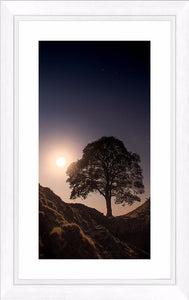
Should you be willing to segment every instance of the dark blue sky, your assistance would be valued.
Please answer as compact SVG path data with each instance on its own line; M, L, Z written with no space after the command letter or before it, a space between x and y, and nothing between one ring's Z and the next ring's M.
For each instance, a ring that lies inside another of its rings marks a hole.
M144 181L146 189L146 198L149 194L150 158L150 42L146 41L112 41L108 42L94 41L75 41L49 42L43 41L39 43L39 129L40 139L39 143L40 147L40 178L41 184L54 188L54 191L67 197L67 192L61 192L61 185L55 175L51 178L49 177L52 172L48 175L45 158L53 152L52 148L64 148L73 153L72 158L78 160L81 156L82 150L88 143L97 139L103 136L114 136L122 140L128 150L139 154L141 158L141 165L143 169ZM62 149L62 153L64 156L64 149Z

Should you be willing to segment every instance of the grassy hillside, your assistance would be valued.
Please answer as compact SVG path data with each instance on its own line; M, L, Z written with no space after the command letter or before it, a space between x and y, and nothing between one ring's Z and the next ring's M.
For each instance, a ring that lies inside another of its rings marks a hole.
M118 234L122 239L127 240L127 242L134 244L135 246L140 248L150 253L150 199L147 200L147 201L137 208L129 213L122 216L116 217L117 221L115 226L117 229ZM125 231L122 229L125 228Z
M150 217L150 199L147 200L147 201L137 208L129 213L121 217L131 218L146 217Z
M149 235L150 221L148 209L145 218L137 215L126 215L119 217L108 218L101 213L94 209L81 204L69 204L64 202L48 188L39 186L39 256L41 259L50 258L60 259L71 258L79 259L80 258L86 259L93 258L117 259L124 258L130 259L143 258L149 258L149 242L150 240Z

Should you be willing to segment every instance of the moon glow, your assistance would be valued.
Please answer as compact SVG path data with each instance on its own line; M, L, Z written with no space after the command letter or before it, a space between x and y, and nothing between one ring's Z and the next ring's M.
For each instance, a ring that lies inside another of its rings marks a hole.
M58 159L57 157L56 164L58 167L62 167L65 166L66 162L66 159L63 157L59 157Z

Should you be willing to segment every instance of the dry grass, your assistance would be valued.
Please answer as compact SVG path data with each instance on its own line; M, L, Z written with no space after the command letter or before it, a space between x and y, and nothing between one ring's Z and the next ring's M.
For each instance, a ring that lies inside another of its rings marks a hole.
M137 238L137 230L142 228L141 225L136 218L125 218L125 216L117 218L108 218L96 210L81 204L69 204L64 202L48 188L39 187L39 237L40 235L39 248L40 258L46 259L44 258L65 259L70 258L74 259L109 258L149 258L149 254L144 247L148 247L150 241L145 242L147 246L144 246L141 242L137 244L137 239L139 240L144 231L140 231L140 236ZM144 230L149 227L149 220L147 226L144 222ZM148 230L146 232L147 238L149 235ZM128 237L130 233L132 237Z

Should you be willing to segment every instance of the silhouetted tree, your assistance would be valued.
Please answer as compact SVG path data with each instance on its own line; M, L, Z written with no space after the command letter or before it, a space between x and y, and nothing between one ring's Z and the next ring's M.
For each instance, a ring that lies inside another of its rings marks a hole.
M70 197L70 199L74 199L78 197L85 199L90 192L98 192L106 199L107 216L112 216L111 199L113 197L116 204L121 204L124 206L127 202L130 206L136 201L141 201L138 195L144 193L142 170L139 164L140 163L140 159L139 155L127 151L122 141L119 140L113 137L103 137L98 140L87 145L83 151L83 155L81 159L73 163L68 167L67 172L69 185L72 190Z

